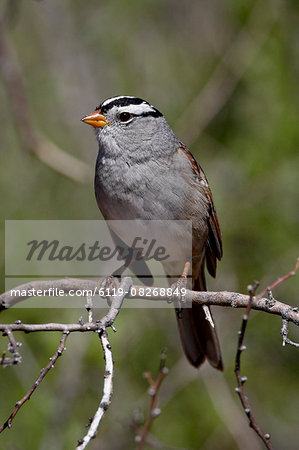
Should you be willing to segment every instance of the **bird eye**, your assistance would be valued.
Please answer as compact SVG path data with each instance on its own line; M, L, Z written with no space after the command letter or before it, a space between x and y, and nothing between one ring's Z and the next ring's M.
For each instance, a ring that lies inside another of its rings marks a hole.
M119 118L121 122L127 122L130 118L131 120L132 115L129 113L127 112L123 112L119 114Z

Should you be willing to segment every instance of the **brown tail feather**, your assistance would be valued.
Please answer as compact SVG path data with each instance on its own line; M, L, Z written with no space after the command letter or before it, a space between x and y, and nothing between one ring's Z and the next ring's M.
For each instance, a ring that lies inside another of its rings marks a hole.
M183 308L176 311L179 329L183 348L188 360L193 366L198 367L203 363L206 357L212 366L219 370L223 370L223 365L220 345L216 331L207 319L203 307L200 305L193 303L191 308ZM204 273L204 267L202 266L199 275L193 283L193 290L206 290L206 285Z

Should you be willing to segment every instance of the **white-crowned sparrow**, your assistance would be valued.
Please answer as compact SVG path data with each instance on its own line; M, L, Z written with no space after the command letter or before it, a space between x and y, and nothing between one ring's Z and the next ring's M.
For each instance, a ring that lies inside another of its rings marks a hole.
M119 96L104 101L90 114L84 117L82 121L94 127L99 146L95 175L95 193L98 205L106 220L130 220L134 219L153 220L192 220L192 282L194 290L206 290L205 265L212 276L216 276L216 260L222 258L222 245L220 228L211 193L205 174L185 145L178 139L161 113L149 103L139 98L127 96ZM184 308L177 314L179 329L184 350L188 359L193 366L197 367L207 358L213 367L222 370L223 366L220 346L212 320L208 320L202 306L193 303L192 308ZM176 245L182 248L181 273L184 266L183 240L176 239ZM170 272L165 263L166 274Z

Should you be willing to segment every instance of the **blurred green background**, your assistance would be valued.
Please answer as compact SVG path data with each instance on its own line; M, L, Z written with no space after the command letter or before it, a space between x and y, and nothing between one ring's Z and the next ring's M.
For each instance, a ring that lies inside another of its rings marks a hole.
M1 152L0 179L2 207L1 236L1 290L5 290L4 244L4 219L99 219L100 215L94 198L92 176L97 150L94 134L79 121L106 97L125 94L144 98L162 111L177 134L189 147L204 169L211 185L223 233L224 259L219 265L217 281L209 280L209 289L245 292L248 284L257 278L263 287L294 267L298 251L299 88L299 7L298 2L221 0L186 1L170 0L119 1L47 0L2 0L1 6L0 62L1 66L0 102ZM199 371L192 369L183 358L173 313L168 310L123 309L116 322L117 334L111 334L116 371L113 402L90 449L135 449L134 417L147 417L149 402L143 371L158 372L160 350L167 346L169 374L162 387L160 397L161 414L151 429L154 448L222 450L263 448L249 428L234 392L234 357L242 310L214 308L224 355L225 375L217 373L206 365ZM0 447L4 449L71 449L85 433L85 424L96 409L103 382L103 357L97 336L71 335L64 355L14 421L12 429L0 435ZM275 448L298 449L298 350L281 346L280 318L254 312L249 322L242 371L249 379L246 388L253 410L263 430L270 433ZM0 370L0 422L6 420L16 402L30 387L58 345L60 335L41 334L15 335L22 343L22 365ZM83 310L9 310L0 317L5 323L21 318L23 322L77 321ZM274 292L276 298L293 305L298 301L298 277L289 280ZM294 327L290 327L292 338L299 338ZM3 337L0 350L5 350L7 341ZM16 71L24 87L13 76Z

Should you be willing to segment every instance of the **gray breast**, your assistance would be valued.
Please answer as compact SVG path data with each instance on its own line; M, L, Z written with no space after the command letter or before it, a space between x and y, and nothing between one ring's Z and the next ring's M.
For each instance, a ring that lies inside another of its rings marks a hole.
M162 220L185 219L187 206L190 201L190 186L180 172L175 173L170 158L165 158L161 160L146 159L136 162L125 160L125 157L120 157L116 160L113 158L99 156L97 162L95 180L95 191L98 204L105 218L109 220L116 219L123 220L127 219L140 218L150 220L158 219Z

